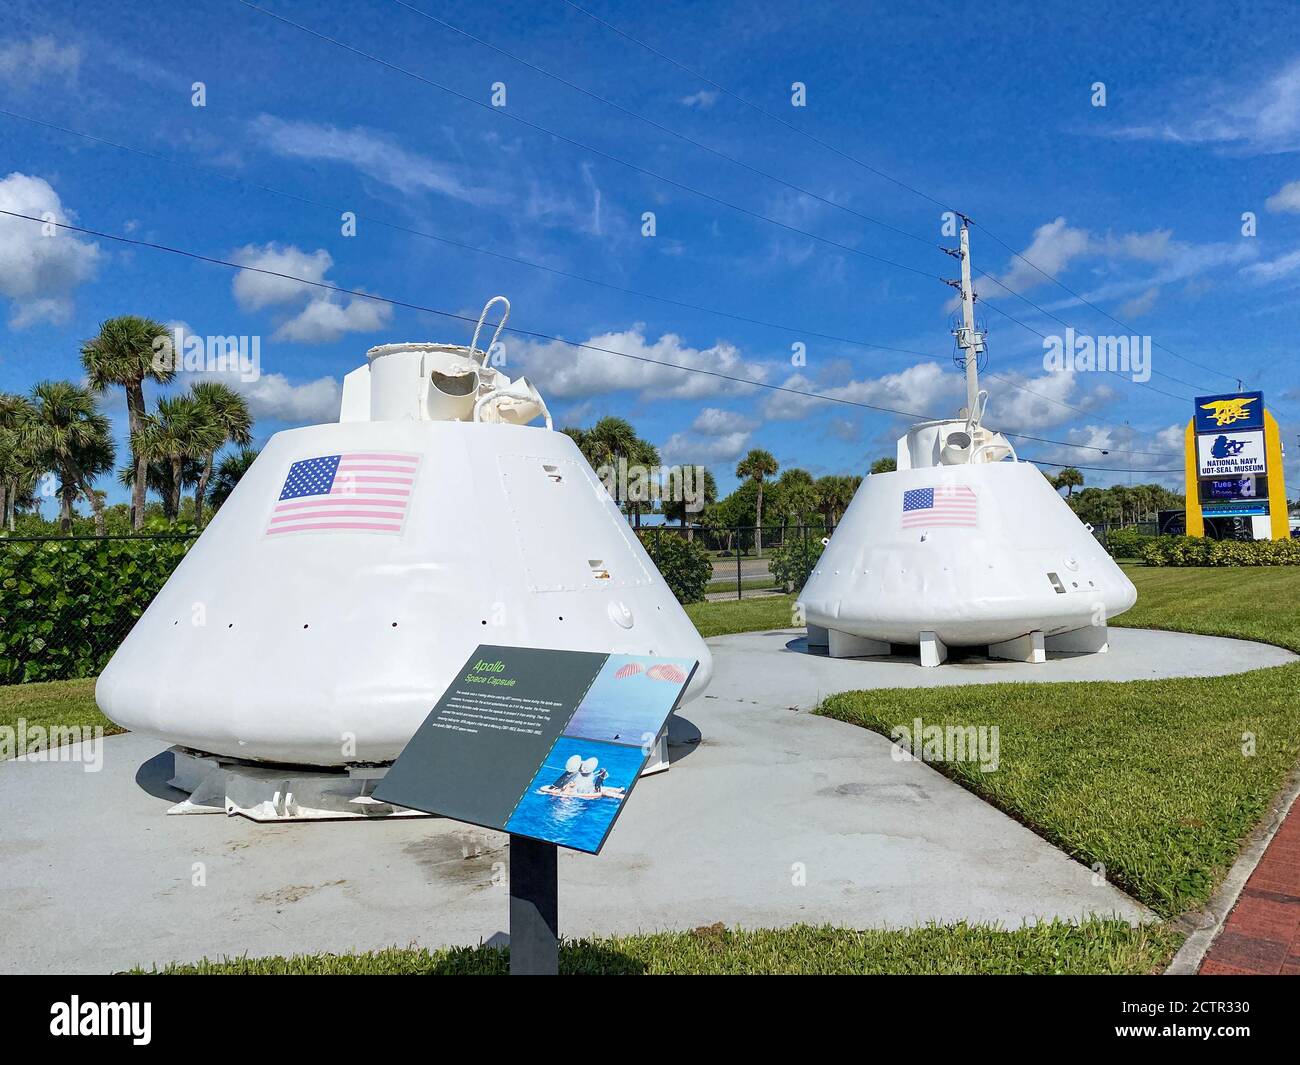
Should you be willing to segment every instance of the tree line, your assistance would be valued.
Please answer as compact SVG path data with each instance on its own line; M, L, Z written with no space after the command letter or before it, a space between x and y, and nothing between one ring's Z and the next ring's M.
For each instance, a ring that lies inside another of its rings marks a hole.
M160 322L137 316L122 316L103 321L96 336L82 343L80 353L86 382L51 380L38 382L27 396L0 392L0 523L12 533L19 513L37 511L42 497L51 495L58 500L60 531L71 532L77 502L84 502L92 512L96 533L103 536L109 524L104 492L94 486L97 478L113 472L118 458L109 418L100 410L99 397L115 387L124 390L128 424L129 458L118 472L119 482L131 492L125 516L130 529L141 531L150 512L149 490L161 499L161 518L173 522L182 517L185 489L193 489L192 510L184 516L198 526L204 522L205 509L219 506L257 454L251 448L253 420L244 398L221 382L197 382L181 394L159 396L153 411L146 409L144 382L167 385L175 372L157 353L172 341L170 330ZM239 449L217 464L217 455L230 443Z

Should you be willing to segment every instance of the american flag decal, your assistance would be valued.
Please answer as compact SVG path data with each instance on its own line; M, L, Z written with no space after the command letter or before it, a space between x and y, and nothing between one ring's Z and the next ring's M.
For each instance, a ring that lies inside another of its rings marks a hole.
M970 487L949 485L930 488L908 490L903 493L901 528L926 527L973 527L977 525L978 514L977 497Z
M420 455L405 453L345 453L315 457L294 462L289 469L266 530L266 536L331 531L386 533L401 533L413 493Z

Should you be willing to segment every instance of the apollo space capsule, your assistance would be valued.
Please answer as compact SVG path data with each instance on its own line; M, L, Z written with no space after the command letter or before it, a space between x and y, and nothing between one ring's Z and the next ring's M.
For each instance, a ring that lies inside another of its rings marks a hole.
M1042 663L1048 652L1098 652L1108 650L1107 620L1130 608L1137 599L1134 586L1034 464L1019 461L1006 437L982 426L978 416L917 424L898 441L896 471L869 475L861 485L800 596L811 645L827 646L832 657L888 655L892 644L920 646L922 665L939 665L950 647L987 647L991 657Z
M197 753L254 762L317 767L380 765L394 760L479 643L665 656L700 660L686 699L698 696L713 672L709 650L572 439L554 430L544 402L527 379L508 379L478 346L478 329L469 347L416 342L379 346L345 379L340 422L279 432L266 446L115 654L97 683L96 700L112 721Z

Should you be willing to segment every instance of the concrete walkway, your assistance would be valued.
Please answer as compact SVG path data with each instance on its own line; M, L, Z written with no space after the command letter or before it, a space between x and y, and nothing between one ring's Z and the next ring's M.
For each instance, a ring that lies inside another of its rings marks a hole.
M1047 670L1101 673L1104 663L952 665L929 671L901 663L831 660L787 650L795 632L717 638L715 683L673 725L672 771L643 780L600 857L561 852L561 927L569 935L689 928L719 922L754 927L810 922L862 928L964 919L1018 925L1027 919L1104 913L1140 921L1143 908L1016 823L921 763L894 761L889 742L876 734L802 712L833 691L876 685L883 665L892 684L1047 678ZM0 940L0 972L100 972L207 956L355 950L407 944L474 944L506 928L505 837L441 820L260 825L239 818L163 816L179 795L166 787L170 759L159 742L127 734L105 740L102 772L86 774L79 763L0 763L0 895L8 905ZM1168 667L1172 644L1189 639L1203 673L1233 672L1203 656L1225 651L1242 670L1292 657L1257 645L1121 631L1115 641L1136 648L1130 670Z

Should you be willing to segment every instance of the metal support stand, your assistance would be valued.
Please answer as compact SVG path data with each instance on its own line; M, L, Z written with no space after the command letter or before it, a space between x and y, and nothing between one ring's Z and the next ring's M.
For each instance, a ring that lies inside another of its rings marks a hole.
M512 834L509 841L509 895L510 975L558 975L559 964L557 847L553 844Z

